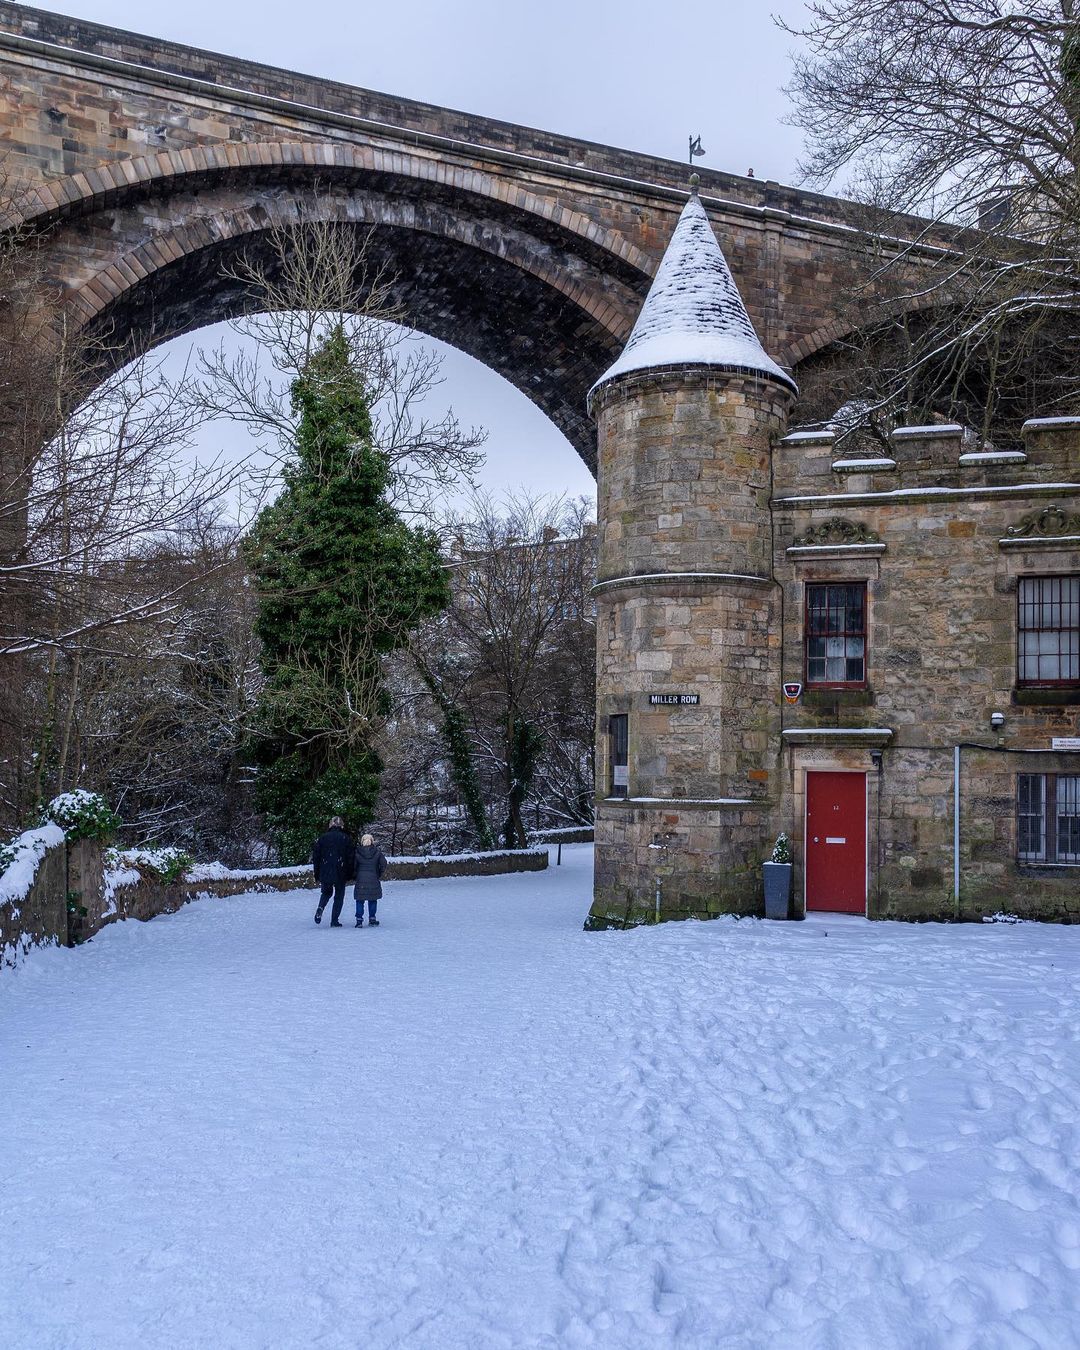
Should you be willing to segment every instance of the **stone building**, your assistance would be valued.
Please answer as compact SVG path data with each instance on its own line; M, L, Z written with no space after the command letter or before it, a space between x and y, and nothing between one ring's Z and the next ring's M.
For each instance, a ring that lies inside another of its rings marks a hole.
M888 917L958 919L995 912L1080 920L1080 418L1040 418L1024 425L1022 445L1005 451L981 445L959 424L897 428L888 454L844 456L830 431L787 431L798 394L792 379L761 347L703 208L694 195L682 215L625 350L591 391L599 445L597 872L589 928L762 909L761 865L782 830L793 843L795 918L814 908Z

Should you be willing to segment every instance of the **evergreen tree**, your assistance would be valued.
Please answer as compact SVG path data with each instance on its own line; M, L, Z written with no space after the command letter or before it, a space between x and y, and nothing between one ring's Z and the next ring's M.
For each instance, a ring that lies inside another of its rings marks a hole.
M339 327L331 333L292 387L293 408L299 418L295 460L285 469L283 493L259 517L244 549L261 594L256 625L266 682L257 713L257 804L264 813L284 863L307 859L313 839L336 813L358 828L372 820L381 766L373 741L377 724L388 710L380 658L403 645L411 628L447 605L450 593L433 532L406 525L386 498L392 471L385 455L373 444L371 415L363 375L353 364L346 335Z

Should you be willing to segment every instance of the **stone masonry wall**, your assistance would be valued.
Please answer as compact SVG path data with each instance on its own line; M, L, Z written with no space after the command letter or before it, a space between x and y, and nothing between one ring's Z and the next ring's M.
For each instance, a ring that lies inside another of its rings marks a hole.
M29 949L40 946L66 945L68 941L67 880L66 847L62 843L46 850L27 895L20 900L0 904L0 972L6 966L13 966Z
M600 389L592 402L598 440L598 583L630 575L679 572L725 572L768 579L770 569L768 527L772 444L782 432L791 398L783 387L769 380L694 370L629 374Z
M66 943L74 946L100 929L106 921L106 905L104 877L103 846L98 840L84 839L67 845L67 891L72 904L69 914Z
M1080 868L1017 862L1017 773L1080 774L1080 752L1051 750L1051 739L1080 737L1080 687L1020 688L1017 676L1017 591L1021 576L1080 576L1080 419L1034 419L1015 447L987 447L959 427L899 428L887 452L843 451L828 433L794 433L774 447L770 525L754 538L738 525L753 518L759 461L739 460L742 481L725 493L725 434L723 404L710 389L695 409L691 384L657 380L600 406L601 579L598 589L598 801L596 899L589 927L653 921L658 880L661 918L728 911L761 913L759 866L781 827L794 841L796 915L804 912L803 852L806 775L815 770L865 773L868 811L868 914L880 918L968 920L1000 910L1028 917L1080 922ZM781 681L804 681L804 615L807 585L827 581L867 584L868 655L866 688L805 690L795 707L779 702ZM756 569L755 543L771 537L774 586L710 587L703 580L657 581L617 573L671 573L685 556L698 569ZM604 800L610 779L606 717L620 711L630 715L629 799ZM961 745L960 891L953 883L954 751ZM698 707L648 707L649 692L699 692ZM708 482L701 512L693 491L699 463Z
M709 919L722 913L753 914L762 910L760 870L763 839L769 835L771 803L720 804L628 801L624 803L607 802L597 809L594 902L585 927L594 930L686 918Z
M782 431L790 395L767 379L686 370L626 376L597 395L599 576L597 594L598 787L594 902L589 927L655 919L659 881L661 918L756 910L759 903L759 864L775 818L779 728L779 614L776 590L770 579L769 502L771 447ZM626 713L629 728L628 797L611 799L609 717ZM650 704L650 696L696 695L696 704Z
M783 679L805 681L803 620L806 585L816 581L866 582L868 601L867 688L859 690L806 690L798 706L783 710L787 738L783 819L795 842L796 890L801 905L805 773L814 767L868 772L870 852L869 913L877 917L966 919L999 909L1046 918L1080 917L1080 870L1020 866L1016 859L1016 773L1022 772L1080 773L1080 753L1049 753L1052 738L1080 736L1080 688L1022 689L1017 681L1017 586L1021 576L1080 575L1080 421L1029 422L1023 446L996 450L981 446L959 428L902 428L881 463L851 469L828 437L789 436L776 455L774 568L784 587ZM987 746L962 750L960 903L953 896L953 747L958 744ZM885 729L893 733L882 743L880 770L867 749L844 742L848 728ZM991 713L1005 715L1001 731L991 728ZM809 729L814 744L791 744Z
M380 123L467 144L557 161L567 167L680 188L684 186L685 164L521 126L277 68L19 4L5 3L0 4L0 30L28 42L44 42L102 58L143 66L230 89L242 89L318 109L365 117ZM722 195L747 206L841 223L846 221L846 203L802 189L785 187L771 180L745 177L699 166L704 191ZM912 234L926 222L910 221Z

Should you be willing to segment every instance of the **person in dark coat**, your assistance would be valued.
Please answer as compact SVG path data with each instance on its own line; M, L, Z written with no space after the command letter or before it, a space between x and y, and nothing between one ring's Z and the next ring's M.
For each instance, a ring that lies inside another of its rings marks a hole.
M333 895L331 927L341 927L340 919L346 887L354 874L356 852L354 843L345 830L343 820L336 816L331 819L328 831L319 837L313 848L312 863L315 880L321 887L321 895L315 915L315 923L320 925L324 909Z
M354 898L356 905L356 928L364 927L364 903L367 902L369 926L379 926L379 921L376 916L378 901L382 896L381 880L386 870L387 861L381 850L375 844L371 834L364 834L356 852Z

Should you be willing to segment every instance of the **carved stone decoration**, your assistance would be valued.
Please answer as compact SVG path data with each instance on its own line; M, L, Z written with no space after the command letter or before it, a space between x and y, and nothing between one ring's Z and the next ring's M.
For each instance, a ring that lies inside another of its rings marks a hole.
M1015 538L1052 538L1064 536L1080 535L1080 514L1068 515L1059 505L1049 505L1039 512L1033 512L1026 516L1017 524L1008 528L1006 537Z
M873 544L879 542L878 536L875 532L868 530L865 524L860 522L852 522L843 518L834 517L816 526L811 527L793 541L795 547L829 546L860 544Z

